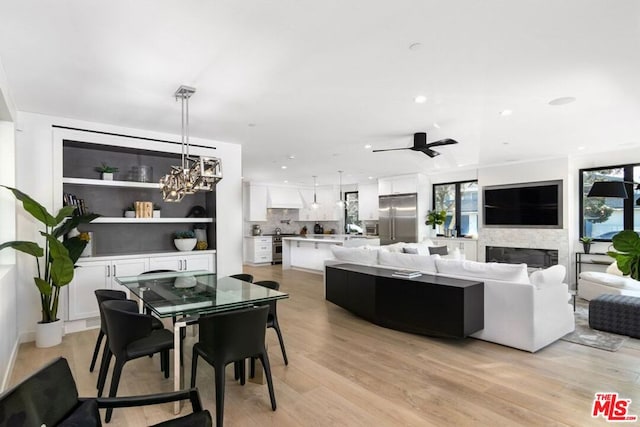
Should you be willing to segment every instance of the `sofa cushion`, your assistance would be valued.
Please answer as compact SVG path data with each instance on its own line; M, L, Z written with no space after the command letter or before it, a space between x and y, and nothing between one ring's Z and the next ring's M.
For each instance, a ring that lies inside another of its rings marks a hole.
M415 270L427 273L435 273L436 271L435 260L440 257L437 255L423 255L400 253L379 252L378 265L396 267L406 269Z
M562 265L556 265L543 269L535 271L531 274L529 278L531 283L538 288L556 284L563 283L564 279L566 275L566 268Z
M473 277L479 279L489 279L526 284L530 283L527 271L527 264L487 263L477 262L473 261L456 260L437 258L435 262L438 273L461 276Z
M347 248L337 245L333 245L330 247L335 258L341 261L369 265L374 265L378 263L378 251L374 250L358 248Z
M447 255L448 253L448 247L446 246L434 246L427 248L429 249L429 253L433 255L433 254L442 255Z
M407 244L403 242L399 242L397 243L386 245L380 247L382 248L388 252L397 253L402 253L403 249L406 245Z
M615 288L640 291L640 282L628 277L623 277L606 273L589 271L587 272L581 272L579 278L584 280Z

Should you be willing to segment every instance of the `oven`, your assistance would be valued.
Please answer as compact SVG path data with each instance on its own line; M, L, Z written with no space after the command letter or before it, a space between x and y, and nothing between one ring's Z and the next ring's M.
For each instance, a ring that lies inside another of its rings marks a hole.
M272 264L281 264L282 262L282 236L280 235L273 235L272 238Z

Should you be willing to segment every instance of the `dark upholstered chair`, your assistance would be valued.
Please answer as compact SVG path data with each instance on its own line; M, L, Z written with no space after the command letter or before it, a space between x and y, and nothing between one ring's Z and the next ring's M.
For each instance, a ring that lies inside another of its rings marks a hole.
M271 301L263 305L270 307L269 308L269 313L267 319L267 328L272 328L276 331L279 342L285 365L288 365L288 360L277 316L277 301ZM259 281L254 283L254 284L275 290L279 290L280 284L275 281ZM255 359L251 359L251 369L250 374L252 378L255 374Z
M189 399L194 413L157 425L162 426L206 427L213 425L209 411L203 411L197 389L151 395L114 398L79 398L77 387L67 362L65 358L57 358L17 385L0 396L0 426L54 426L59 425L88 427L93 426L101 426L99 408L118 408L151 405Z
M137 303L128 300L120 301L103 301L102 306L106 322L108 341L108 354L100 375L104 378L109 367L112 354L116 359L111 381L109 397L115 397L123 367L126 362L140 357L160 353L161 357L161 364L166 379L169 377L169 350L173 348L173 334L167 329L156 330L152 329L153 316L139 313ZM106 414L105 421L109 423L113 408L108 408ZM98 396L102 396L104 381L98 391Z
M247 282L253 283L253 276L250 274L237 274L229 276L230 277Z
M265 347L265 335L268 312L268 306L263 306L230 311L200 318L199 323L199 342L194 345L193 350L191 381L191 386L195 388L198 357L202 357L205 361L214 367L215 373L216 417L216 426L223 427L225 376L225 367L230 363L253 357L260 359L264 369L270 397L272 410L276 411L276 401L274 393L269 360Z

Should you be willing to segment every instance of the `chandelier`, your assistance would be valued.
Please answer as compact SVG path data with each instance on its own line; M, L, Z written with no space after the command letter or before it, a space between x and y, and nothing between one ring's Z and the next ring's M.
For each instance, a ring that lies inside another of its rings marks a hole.
M167 202L180 202L185 195L195 193L199 191L212 191L217 183L222 177L221 162L219 158L211 157L191 157L189 151L189 98L196 92L195 88L181 85L174 94L176 100L180 99L182 109L181 124L181 139L182 149L180 166L171 166L171 171L160 179L160 184L163 200Z

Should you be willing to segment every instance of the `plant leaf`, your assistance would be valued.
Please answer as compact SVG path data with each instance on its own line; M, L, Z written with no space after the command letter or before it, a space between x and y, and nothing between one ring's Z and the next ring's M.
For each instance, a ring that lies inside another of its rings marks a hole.
M41 232L42 235L46 237L49 245L49 251L50 257L54 260L58 258L65 258L63 257L69 258L69 254L66 248L57 238L50 234Z
M636 255L640 255L640 237L635 231L629 230L624 230L617 234L612 238L612 242L613 246L617 251L630 254Z
M8 186L0 185L5 188L11 191L18 200L22 202L24 210L29 213L36 219L45 225L53 227L58 223L54 217L40 204L26 194L14 188Z
M65 218L70 217L72 216L75 209L75 207L71 206L63 206L58 212L58 213L55 218L56 220L56 225L61 223Z
M1 250L7 247L10 247L14 249L33 256L36 257L40 257L44 255L44 251L38 244L34 242L24 241L11 241L0 244L0 250Z
M61 256L57 258L54 258L51 264L51 268L50 272L53 284L56 286L61 287L66 285L70 283L73 278L74 274L74 264L71 259L67 256Z
M89 223L102 215L91 213L93 214L88 214L70 217L61 225L54 230L52 234L56 237L60 237L66 234L74 228L81 224Z
M630 266L632 258L628 255L619 253L612 251L608 251L607 255L615 259L618 267L624 275L630 275Z
M35 283L41 294L50 296L52 292L52 288L50 284L46 281L37 277L34 277L34 279Z
M74 264L75 264L88 243L87 241L83 240L78 236L73 237L65 240L62 243L67 250L70 258Z

